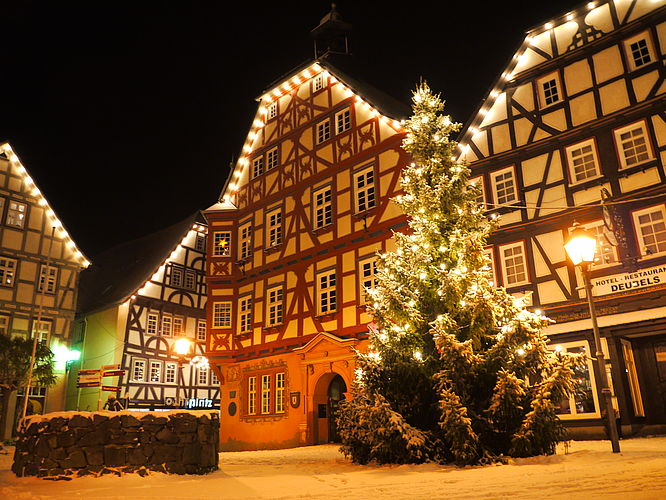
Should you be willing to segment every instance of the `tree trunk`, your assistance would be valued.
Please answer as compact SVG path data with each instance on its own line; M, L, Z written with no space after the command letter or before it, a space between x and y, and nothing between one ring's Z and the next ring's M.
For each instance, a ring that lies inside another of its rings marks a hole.
M7 389L2 389L0 402L1 406L0 411L0 442L11 438L11 431L8 436L5 433L6 426L9 416L9 405L11 397L13 390Z

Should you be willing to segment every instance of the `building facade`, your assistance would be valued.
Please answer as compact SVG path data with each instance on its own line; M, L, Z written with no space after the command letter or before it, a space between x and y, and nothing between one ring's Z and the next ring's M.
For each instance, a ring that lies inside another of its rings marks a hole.
M0 150L0 335L38 336L40 341L48 343L55 355L54 371L57 381L52 387L31 387L29 411L36 413L63 410L65 405L66 367L67 353L71 345L71 334L77 298L79 272L90 264L82 254L9 144L2 143ZM22 412L24 389L20 389L11 399L6 429L0 429L0 436L10 436L16 420Z
M102 386L118 387L117 396L129 409L212 408L219 404L219 380L203 359L206 331L206 288L204 270L207 232L206 219L198 212L185 220L152 234L108 250L95 259L95 265L82 275L79 308L74 342L82 351L82 361L73 367L67 398L67 409L97 410L114 391L100 391L99 387L76 388L78 369L95 370L116 365L125 372L121 375L102 379ZM175 344L185 338L186 353L179 354Z
M666 430L666 181L664 168L666 157L666 9L664 1L618 0L590 2L528 32L524 42L464 129L460 141L461 157L471 164L473 181L483 186L483 200L491 217L499 216L500 228L493 235L488 250L497 283L516 295L530 294L531 304L556 322L546 329L554 349L588 353L589 363L577 373L580 389L560 406L560 415L577 435L598 435L601 431L597 365L592 360L595 354L591 323L580 271L569 262L563 247L575 221L594 233L598 240L597 258L591 269L594 296L619 424L624 435Z
M364 287L373 285L375 252L387 249L392 232L405 225L405 218L389 200L399 192L399 173L408 160L400 145L405 135L398 120L409 115L409 109L361 81L351 69L350 56L324 49L334 47L344 51L348 44L333 40L347 28L333 13L322 21L317 48L327 55L304 65L269 87L258 100L257 113L240 156L218 203L205 211L210 231L207 262L209 336L206 355L221 373L221 448L226 450L275 448L328 442L336 438L335 413L339 401L348 395L354 375L354 349L363 349L367 343L369 318L364 307Z

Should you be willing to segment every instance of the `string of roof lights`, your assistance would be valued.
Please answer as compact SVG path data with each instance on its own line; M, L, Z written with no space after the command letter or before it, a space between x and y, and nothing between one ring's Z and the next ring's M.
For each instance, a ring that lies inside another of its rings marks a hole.
M381 114L378 109L361 97L350 87L334 76L317 62L311 65L266 93L260 99L260 104L242 148L242 155L237 162L232 178L225 191L223 198L224 203L231 203L231 197L236 194L240 186L240 180L251 162L249 158L254 148L254 143L259 134L268 121L266 117L268 112L268 108L272 103L301 86L320 74L329 79L332 84L339 84L346 99L356 95L354 101L356 105L361 106L373 116L377 118L383 123L393 127L398 132L404 131L401 122Z
M36 198L39 206L43 207L47 216L51 221L52 226L57 230L56 235L63 240L66 246L75 256L79 261L80 265L84 268L89 266L90 262L82 253L78 248L70 235L56 215L54 211L21 162L18 156L13 150L9 143L4 143L0 145L0 152L4 153L13 169L22 177L22 180L29 191L30 195Z
M516 73L516 68L521 64L525 62L527 57L527 51L530 45L536 45L536 37L546 34L551 30L559 26L564 22L570 22L574 20L576 11L571 11L555 21L550 21L546 23L541 27L533 29L527 32L526 36L521 46L513 57L507 69L501 75L495 86L489 93L481 108L478 110L476 119L472 122L477 126L469 126L458 145L460 152L457 159L468 153L471 147L466 141L473 141L476 136L483 131L479 128L485 118L503 92L503 86L505 82L514 80ZM606 4L605 2L590 1L582 8L587 11L591 11Z

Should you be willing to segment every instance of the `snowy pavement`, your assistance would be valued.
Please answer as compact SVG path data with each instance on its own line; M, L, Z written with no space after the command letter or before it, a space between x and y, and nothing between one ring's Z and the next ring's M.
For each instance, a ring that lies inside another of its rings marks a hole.
M11 455L0 455L0 500L40 499L182 499L315 499L322 500L381 499L533 499L666 499L666 437L630 439L621 441L622 453L612 455L609 441L590 441L572 442L566 455L562 446L554 456L512 460L506 465L460 468L431 464L395 466L362 466L353 464L338 452L338 445L324 445L282 450L246 452L228 452L220 454L220 470L205 476L171 476L154 472L146 478L133 474L116 477L106 476L98 478L82 477L67 481L53 482L35 478L16 478L10 471Z

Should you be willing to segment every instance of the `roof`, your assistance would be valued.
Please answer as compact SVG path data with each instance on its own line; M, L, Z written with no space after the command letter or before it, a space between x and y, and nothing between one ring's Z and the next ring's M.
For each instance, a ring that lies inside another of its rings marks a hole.
M107 309L124 302L143 286L170 255L195 224L207 225L207 221L201 212L197 211L188 218L163 229L131 241L123 243L109 249L95 257L93 265L81 273L77 310L78 314L87 314Z

